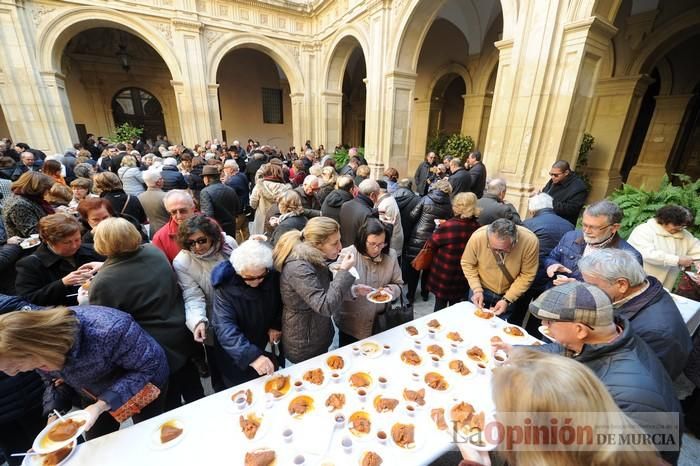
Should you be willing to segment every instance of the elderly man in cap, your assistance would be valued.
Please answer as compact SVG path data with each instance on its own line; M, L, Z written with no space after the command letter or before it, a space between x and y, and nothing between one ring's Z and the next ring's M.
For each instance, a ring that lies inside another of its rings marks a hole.
M206 165L202 171L202 177L205 187L200 193L200 209L202 213L216 220L219 224L224 232L232 238L236 236L236 219L239 214L244 213L236 191L231 187L221 183L219 169L213 165Z
M632 330L651 347L673 380L682 373L692 348L692 341L687 327L672 297L663 287L662 283L652 276L646 274L643 268L629 252L617 249L602 249L582 258L578 265L585 281L603 290L613 302L616 316L629 320Z
M569 282L546 291L531 303L529 310L534 316L541 320L546 328L545 333L555 342L535 347L544 351L561 354L581 362L594 372L606 386L618 406L644 429L648 413L669 413L680 416L672 419L680 423L681 408L668 374L654 352L633 330L628 320L614 317L613 305L608 297L601 289L587 283ZM663 458L673 464L677 463L680 447L680 432L676 431L674 435L678 450L660 452ZM495 343L494 349L510 350L510 345Z

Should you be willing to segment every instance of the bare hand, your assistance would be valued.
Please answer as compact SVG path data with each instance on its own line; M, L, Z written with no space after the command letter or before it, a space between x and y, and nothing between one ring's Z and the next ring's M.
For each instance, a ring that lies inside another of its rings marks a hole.
M555 274L555 273L559 272L564 273L571 273L573 272L569 269L560 264L552 264L546 270L548 277L553 278Z
M353 291L355 295L360 296L365 296L375 290L373 288L363 284L356 284L358 285L353 285Z
M250 240L253 240L263 242L267 242L268 239L266 235L260 234L254 234L249 237Z
M508 307L508 303L504 300L500 300L493 306L492 310L496 316L498 316L502 314L506 311Z
M502 340L498 341L491 340L491 344L492 352L494 353L499 350L503 351L507 354L509 354L512 349L512 345L511 345L507 343Z
M282 332L278 330L274 329L268 329L268 335L269 341L271 344L275 344L279 342L281 338L282 334Z
M82 265L76 270L83 272L88 272L92 274L96 274L102 266L104 262L94 261L95 262L90 262Z
M98 401L86 407L85 411L89 413L89 417L86 421L85 426L85 431L89 430L94 424L101 414L109 409L109 408L105 402L99 399Z
M680 256L678 260L678 265L682 267L688 267L692 266L694 261L692 257L688 256ZM9 239L8 242L9 244Z
M578 281L575 278L567 277L563 275L557 275L557 276L553 281L553 285L558 286L566 283Z
M13 236L9 238L6 240L7 244L12 244L16 245L20 244L23 240L24 239L18 236Z
M458 442L457 444L464 460L475 462L483 466L491 466L491 461L488 452L478 451L471 446L470 446L468 442Z
M473 293L471 300L477 308L482 308L483 306L484 296L482 291L478 291Z
M355 258L354 254L347 253L345 254L344 254L340 260L339 267L342 270L347 271L355 265Z
M77 270L72 272L67 275L62 279L62 283L66 286L76 286L81 285L87 281L92 278L92 273L83 271Z
M395 299L391 288L387 286L381 288L378 290L386 294L387 294L392 297L392 300Z
M268 222L271 227L274 227L278 225L279 223L279 217L270 217Z
M199 322L195 327L193 331L193 336L195 341L199 343L203 343L205 341L206 337L206 322Z
M263 355L261 355L254 361L249 365L260 375L266 375L274 373L274 366L270 359Z

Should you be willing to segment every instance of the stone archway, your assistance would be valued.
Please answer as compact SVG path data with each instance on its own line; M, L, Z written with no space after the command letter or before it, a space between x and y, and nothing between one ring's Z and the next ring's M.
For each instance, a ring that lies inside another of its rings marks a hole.
M115 94L112 99L111 106L115 124L118 126L124 123L128 123L133 126L143 128L142 138L155 140L157 136L167 135L162 106L156 97L144 89L137 87L130 87L121 90Z
M123 31L138 38L152 48L165 64L171 80L181 80L180 66L170 43L162 36L155 32L155 28L133 15L116 10L96 7L81 7L66 11L43 24L37 33L37 44L38 60L41 76L47 89L47 98L49 105L60 110L50 115L53 120L49 122L53 132L53 138L58 147L69 147L78 140L78 133L68 93L68 86L64 72L64 52L70 40L89 29L102 28ZM109 108L110 95L98 99L101 108ZM102 117L103 131L87 131L97 133L104 132L110 121Z

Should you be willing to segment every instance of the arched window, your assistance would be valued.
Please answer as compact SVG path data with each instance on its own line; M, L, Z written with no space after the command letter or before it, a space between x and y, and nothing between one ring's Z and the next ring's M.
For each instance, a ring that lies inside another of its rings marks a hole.
M115 123L117 126L127 122L134 126L143 128L144 131L142 137L153 139L158 135L167 135L166 131L162 108L160 103L153 95L142 89L133 87L120 90L114 97L112 101L112 110Z

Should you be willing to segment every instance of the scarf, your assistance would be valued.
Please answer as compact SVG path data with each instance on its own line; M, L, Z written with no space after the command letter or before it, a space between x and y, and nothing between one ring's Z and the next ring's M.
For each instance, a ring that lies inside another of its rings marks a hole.
M55 209L41 196L30 195L24 194L20 194L20 196L35 204L39 205L40 208L48 215L55 214Z

